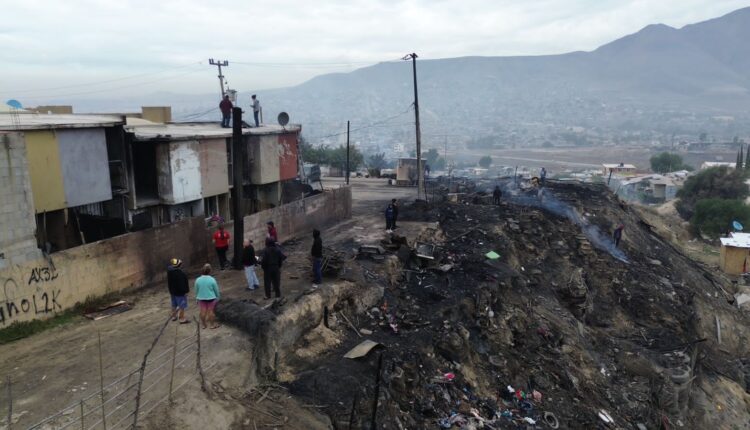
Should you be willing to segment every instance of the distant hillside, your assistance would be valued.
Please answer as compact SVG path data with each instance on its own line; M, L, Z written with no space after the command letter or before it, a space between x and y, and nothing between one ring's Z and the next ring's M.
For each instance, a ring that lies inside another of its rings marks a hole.
M648 121L639 110L668 111L716 115L728 113L746 115L750 107L750 8L745 8L715 19L677 29L661 24L648 26L638 32L605 45L592 52L575 52L561 55L521 57L469 57L433 60L418 60L420 100L426 131L479 135L492 132L501 124L546 123L592 126L615 126L626 121ZM291 113L293 118L309 124L313 134L325 134L339 130L330 128L349 119L355 124L366 124L393 116L407 108L413 98L411 67L409 61L378 64L351 72L322 75L298 86L264 93L265 106L279 107ZM411 119L408 115L401 120L388 121L397 124Z

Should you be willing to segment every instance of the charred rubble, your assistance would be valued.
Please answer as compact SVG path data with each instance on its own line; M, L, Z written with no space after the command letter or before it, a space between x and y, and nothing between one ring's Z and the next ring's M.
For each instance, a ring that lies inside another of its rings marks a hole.
M475 429L557 428L582 429L615 428L650 429L695 428L723 423L732 417L716 418L710 387L720 381L750 392L747 333L748 318L732 305L731 282L693 261L652 232L635 211L619 201L603 186L549 182L543 189L506 180L501 204L493 206L490 195L494 184L475 184L469 193L449 196L449 186L436 192L432 203L420 202L402 209L400 219L437 223L412 242L395 235L380 244L385 256L357 261L371 276L368 281L386 287L380 304L351 317L368 338L382 344L355 361L341 357L363 339L344 326L339 346L313 359L294 361L296 379L287 385L291 393L321 408L336 429L409 429L436 428ZM619 249L609 239L617 223L627 226ZM717 338L716 320L725 330L724 339Z

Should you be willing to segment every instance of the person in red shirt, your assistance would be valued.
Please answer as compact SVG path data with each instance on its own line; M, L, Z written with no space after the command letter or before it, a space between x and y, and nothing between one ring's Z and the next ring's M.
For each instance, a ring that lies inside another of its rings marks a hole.
M224 225L219 225L218 229L213 236L213 240L217 254L219 259L220 267L223 270L229 266L226 254L229 247L230 234L224 230Z
M222 128L230 128L230 121L232 113L233 105L229 99L229 95L225 95L219 106L222 114Z
M267 224L267 238L272 239L274 243L278 243L278 234L273 222L274 221L268 221Z

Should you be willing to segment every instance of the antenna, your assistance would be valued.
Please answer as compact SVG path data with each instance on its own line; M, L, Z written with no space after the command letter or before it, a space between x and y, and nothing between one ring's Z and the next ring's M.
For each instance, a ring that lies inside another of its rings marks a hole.
M283 127L285 127L289 122L289 115L285 112L280 112L277 118L279 124Z

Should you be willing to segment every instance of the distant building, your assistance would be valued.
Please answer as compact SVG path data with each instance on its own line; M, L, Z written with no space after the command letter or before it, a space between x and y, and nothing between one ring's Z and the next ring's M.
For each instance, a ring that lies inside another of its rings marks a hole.
M700 167L700 170L703 170L714 167L727 167L732 169L736 168L736 163L734 162L703 162Z
M631 164L618 163L620 164L603 164L603 175L609 177L610 173L615 174L626 176L634 175L636 172L636 166Z
M721 238L720 263L720 268L726 273L733 275L739 275L748 271L748 259L750 256L750 233L744 233L732 232L728 238Z

